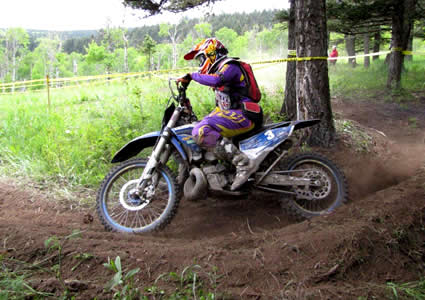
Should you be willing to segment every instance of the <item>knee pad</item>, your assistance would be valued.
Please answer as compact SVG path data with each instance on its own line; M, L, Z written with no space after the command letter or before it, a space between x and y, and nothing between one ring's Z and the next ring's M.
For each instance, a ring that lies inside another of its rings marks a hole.
M200 127L199 128L195 127L192 132L192 136L193 136L196 143L200 146L206 148L210 148L215 146L217 142L217 141L221 136L218 132L208 125L204 125Z

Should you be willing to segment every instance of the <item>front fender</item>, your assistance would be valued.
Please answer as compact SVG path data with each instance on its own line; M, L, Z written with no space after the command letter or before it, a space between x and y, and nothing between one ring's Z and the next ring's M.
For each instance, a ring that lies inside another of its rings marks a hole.
M154 146L157 140L160 135L160 131L155 131L157 132L152 132L136 138L132 140L124 146L117 152L115 154L111 162L114 163L121 162L126 160L137 155L141 151L146 148ZM184 161L187 161L187 155L183 148L177 139L172 135L171 140L172 144L182 157Z

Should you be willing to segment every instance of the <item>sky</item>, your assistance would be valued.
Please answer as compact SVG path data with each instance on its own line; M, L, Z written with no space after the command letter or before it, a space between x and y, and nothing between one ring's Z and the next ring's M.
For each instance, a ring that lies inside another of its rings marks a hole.
M260 11L266 9L284 9L288 8L287 0L226 0L220 1L209 7L205 8L192 10L183 14L166 14L145 19L141 18L144 12L127 8L122 5L122 0L40 0L36 1L32 0L20 0L12 1L2 0L0 3L0 28L21 27L27 29L52 30L62 31L67 30L94 30L106 27L108 21L112 26L133 27L140 27L144 25L151 25L157 23L166 22L175 23L186 14L189 17L199 17L207 13L213 13L218 14L223 13Z

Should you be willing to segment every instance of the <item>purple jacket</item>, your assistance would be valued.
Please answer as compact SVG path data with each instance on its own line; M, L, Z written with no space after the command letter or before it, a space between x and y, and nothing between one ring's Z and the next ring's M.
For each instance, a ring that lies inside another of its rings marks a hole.
M191 74L193 80L203 85L209 86L220 90L224 87L230 88L230 90L240 88L246 86L245 82L244 77L240 68L238 65L229 63L224 65L214 74L202 74L195 72ZM229 95L234 99L238 99L242 102L251 100L248 98L243 96L236 92L233 92Z

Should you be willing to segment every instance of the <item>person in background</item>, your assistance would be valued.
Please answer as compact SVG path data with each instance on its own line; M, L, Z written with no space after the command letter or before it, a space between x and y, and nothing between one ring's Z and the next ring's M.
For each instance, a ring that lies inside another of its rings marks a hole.
M196 45L184 56L185 60L197 59L200 71L188 74L176 80L187 86L191 80L213 88L215 92L216 107L210 114L206 116L194 127L192 134L197 144L202 148L212 152L219 158L230 162L236 166L236 175L230 190L235 190L242 186L255 171L258 167L253 160L239 150L229 139L252 130L256 124L262 123L262 111L260 106L254 102L243 92L247 84L240 66L227 56L228 50L217 38L207 38Z
M335 65L337 60L338 54L337 47L335 44L332 48L332 50L330 54L329 55L330 59L330 63L333 65Z

